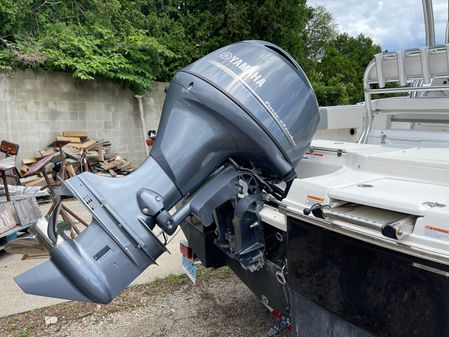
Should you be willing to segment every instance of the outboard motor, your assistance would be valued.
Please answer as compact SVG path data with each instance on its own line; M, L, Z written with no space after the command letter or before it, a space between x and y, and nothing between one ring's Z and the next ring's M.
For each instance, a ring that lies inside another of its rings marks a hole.
M317 128L319 117L317 102L313 90L299 65L281 48L263 41L245 41L224 47L202 58L177 73L169 85L157 136L149 157L138 170L123 178L111 178L84 173L65 181L60 193L77 197L92 214L92 222L77 238L71 239L56 226L58 206L50 217L47 229L43 230L47 236L45 246L49 248L50 260L16 277L16 281L26 293L74 300L108 303L166 250L165 245L153 232L156 225L169 235L173 234L177 225L189 215L194 214L206 225L212 223L212 211L240 193L238 185L239 170L249 170L265 181L290 183L295 177L294 167L302 156ZM175 213L169 212L182 198L184 203Z

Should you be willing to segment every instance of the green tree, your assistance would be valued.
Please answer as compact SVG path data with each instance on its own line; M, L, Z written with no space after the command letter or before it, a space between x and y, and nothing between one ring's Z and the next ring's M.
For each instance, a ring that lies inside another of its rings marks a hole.
M118 82L138 93L149 91L153 80L169 81L176 71L217 48L238 41L249 39L267 40L281 46L299 62L311 80L321 105L353 103L362 99L362 78L364 69L375 53L381 50L366 36L351 37L346 34L339 34L331 15L324 7L308 7L305 0L230 0L226 1L196 0L81 0L51 1L47 0L0 0L0 69L28 68L70 72L76 77L89 80L102 76Z
M328 105L351 104L363 101L363 72L376 53L380 52L380 47L374 44L370 38L363 35L352 37L345 33L338 33L338 27L327 9L321 6L308 8L307 24L302 34L304 40L307 57L302 65L313 85L320 105Z
M363 35L352 37L345 33L340 34L325 47L323 54L316 66L316 73L315 77L312 81L318 89L316 90L319 101L321 105L344 104L353 104L363 100L363 77L365 69L368 64L373 58L375 54L381 52L381 48L373 42L370 38Z
M338 36L338 27L331 14L324 6L308 7L308 17L306 25L302 35L304 39L307 56L311 61L318 61L323 56L325 47L331 43Z
M247 1L239 0L217 1L204 1L194 0L182 2L179 6L180 10L180 21L185 30L185 35L188 40L189 55L196 59L218 48L230 43L248 39L257 39L270 41L288 50L294 57L300 61L306 57L303 46L304 42L300 33L305 27L307 16L306 0L259 0Z
M340 104L353 104L363 100L363 76L366 67L376 54L381 52L381 48L372 42L371 38L361 35L354 37L344 33L338 35L325 49L324 54L317 66L317 70L321 75L321 81L326 86L333 86L337 83L345 87L345 93L340 99L334 98L332 102L336 101ZM329 102L323 102L323 104L329 104Z

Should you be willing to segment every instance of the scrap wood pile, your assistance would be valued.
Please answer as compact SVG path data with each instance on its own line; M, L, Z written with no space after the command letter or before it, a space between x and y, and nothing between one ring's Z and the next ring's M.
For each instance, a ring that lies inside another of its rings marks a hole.
M34 165L44 158L52 155L52 161L45 165L45 170L51 178L52 173L57 173L61 177L67 178L72 177L83 172L92 172L99 175L118 177L126 175L135 170L135 165L116 154L111 153L111 142L107 140L100 140L88 139L87 133L83 131L64 131L62 135L56 137L55 141L46 148L36 152L34 158L24 159L22 167L20 169L22 175L27 175L27 177L21 179L22 185L29 186L40 185L45 184L45 178L38 174L30 175Z

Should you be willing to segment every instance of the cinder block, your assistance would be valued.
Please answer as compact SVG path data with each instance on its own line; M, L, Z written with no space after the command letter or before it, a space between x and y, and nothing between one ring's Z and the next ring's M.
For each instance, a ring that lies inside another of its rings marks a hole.
M78 107L76 103L68 101L52 101L56 104L54 106L55 110L59 111L60 112L68 112L75 111L77 112Z
M116 153L120 153L118 154L125 156L127 155L127 146L123 145L120 146L112 145L112 149L111 147L112 152ZM114 142L111 144L116 144L119 142Z
M85 122L87 122L87 128L88 132L93 131L101 130L104 129L104 121L90 120L89 120Z
M84 102L76 102L76 107L77 105L76 111L81 112L86 112L86 103Z
M82 89L78 91L78 101L81 102L95 102L95 91L87 89ZM77 86L77 88L80 88L80 86Z
M16 99L16 89L12 89L2 88L4 89L0 89L3 93L3 98L6 99Z
M38 129L41 133L41 137L45 134L55 130L56 129L55 124L54 122L44 121L35 121L34 124L34 126L38 128Z
M96 119L99 120L108 121L112 121L112 112L110 111L96 111L95 114ZM104 106L103 104L103 108L104 110Z
M6 106L6 104L4 100L0 100L0 120L6 120L7 116L5 104Z
M122 104L133 104L137 101L132 92L128 91L123 92L123 91L119 90L116 94L115 93L112 97L111 103L115 105Z
M65 128L65 130L69 130L86 131L87 129L87 121L77 120L75 121L69 121L69 123L68 128Z
M149 96L145 96L143 100L145 106L146 105L153 105L155 104L155 100L154 97L147 95Z
M70 111L62 111L57 114L57 120L76 120L78 117L78 112Z
M77 112L78 118L76 119L81 120L85 120L83 121L90 120L92 119L91 113L84 111L79 111Z
M6 110L5 112L6 116L5 119L12 122L19 120L19 118L18 111L14 111Z
M21 133L15 130L16 129L11 129L7 134L3 135L8 141L19 144L19 145L21 144L16 141L19 140L20 136Z
M33 142L31 143L39 142L41 137L40 132L40 131L33 128L28 128L28 129L24 135L28 141Z
M24 110L26 111L19 111L18 114L18 119L21 120L31 120L35 121L39 119L39 112L37 111L28 111Z
M33 153L41 148L43 148L47 146L54 141L57 135L56 131L52 131L49 127L49 130L40 129L40 134L39 143L37 144L32 145L30 149L34 151Z
M95 102L87 102L86 105L86 111L92 113L102 112L105 111L105 105L101 103Z
M5 111L9 112L18 111L18 107L17 100L6 100L5 99L4 104Z
M59 136L63 130L64 131L69 123L69 121L65 120L56 120L56 119L51 122L53 125L54 123L54 130L56 130L58 134Z
M23 79L15 77L17 76L15 75L14 75L7 79L7 88L14 89L25 89L23 86Z
M32 100L25 100L21 99L23 100L17 100L17 108L19 112L22 111L27 111L25 112L32 111L47 111L48 109L48 102L46 101Z
M78 112L79 110L79 103L77 102L68 101L67 103L68 109L68 111L73 112Z
M133 113L137 111L138 113L139 109L138 105L136 101L130 101L132 102L125 103L121 103L120 102L119 107L122 112Z
M65 93L63 92L72 93L76 93L75 79L69 74L65 73L58 73L48 73L42 76L42 85L49 91L54 92ZM74 95L74 100L77 100L77 95Z
M120 127L117 131L122 135L124 134L128 134L128 130L130 130L133 126L128 122L130 121L124 120L120 120Z
M40 91L39 88L34 89L16 88L15 89L11 89L11 90L15 90L16 99L29 100L37 100L41 99Z
M103 129L101 130L97 130L96 133L96 138L101 139L111 139L112 135L112 130L109 130Z
M42 72L41 73L37 73L33 71L29 70L16 70L16 71L9 73L9 79L12 80L35 80L43 74L45 77L46 73Z
M108 111L123 113L127 113L131 111L133 111L133 104L125 102L125 101L122 100L118 103L105 104L105 110Z
M131 124L133 128L137 128L141 129L142 127L141 119L139 118L135 118L131 120L132 124Z
M21 132L25 134L30 130L30 126L28 120L25 120L21 121L16 121L14 124L14 130L17 132ZM33 124L31 121L31 126L33 126Z
M95 96L95 102L103 104L111 103L112 101L111 93L103 90L104 91L98 92Z
M41 81L37 78L26 78L22 80L22 87L23 89L27 89L38 90L41 84Z
M114 123L115 121L115 128L113 130L114 133L124 128L122 127L125 125L127 125L121 120L113 120Z
M73 102L76 102L78 99L78 95L72 91L65 92L61 91L56 91L52 97L53 99L58 100Z
M110 121L105 121L104 126L106 130L112 130L119 129L120 127L120 121L118 120L112 120Z
M124 112L115 110L113 111L112 112L112 120L121 120L126 119L126 112Z
M54 111L45 110L43 111L39 111L38 114L38 118L39 120L56 121L58 117L59 113L60 112Z

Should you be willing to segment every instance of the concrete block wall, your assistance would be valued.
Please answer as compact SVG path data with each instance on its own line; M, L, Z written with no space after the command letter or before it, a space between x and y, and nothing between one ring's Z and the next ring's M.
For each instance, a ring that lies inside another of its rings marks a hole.
M54 72L33 72L28 70L0 73L0 140L5 139L20 145L18 165L20 165L20 159L34 156L35 152L53 142L56 136L67 130L79 130L88 132L89 138L98 139L109 139L112 143L112 151L139 164L145 159L145 146L143 135L138 102L131 91L113 82L103 79L92 81L85 81L73 78L70 74ZM157 129L165 95L164 90L167 83L155 82L152 91L143 97L145 116L145 130Z

